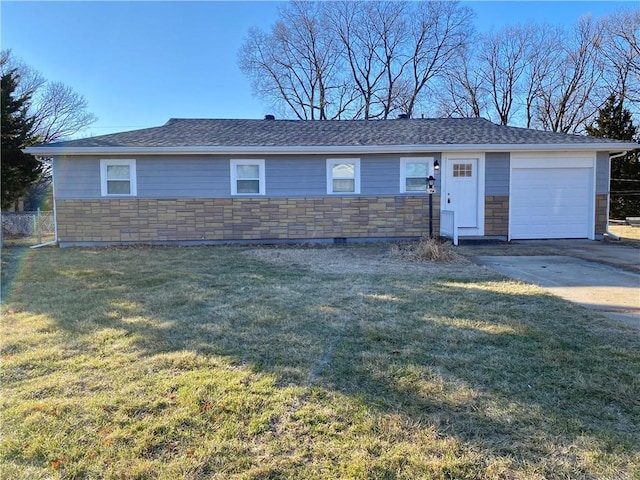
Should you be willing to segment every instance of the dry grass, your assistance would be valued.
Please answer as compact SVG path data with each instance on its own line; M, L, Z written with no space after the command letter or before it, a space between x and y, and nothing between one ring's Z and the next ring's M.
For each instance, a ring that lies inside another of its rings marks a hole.
M374 246L314 249L171 248L3 250L3 294L0 463L2 479L90 478L137 479L538 479L571 478L632 479L640 469L640 338L630 329L522 283L511 282L464 261L441 264L393 259L386 248Z
M624 241L631 241L640 243L640 227L635 227L628 225L610 225L609 230L614 234L619 237Z
M55 235L52 233L48 234L44 234L39 237L35 236L18 236L20 237L5 236L2 238L2 242L3 246L12 247L24 247L33 246L39 244L51 242L55 240Z
M456 254L451 247L443 246L437 250L443 252L441 258L447 257L447 261L430 261L414 258L419 246L417 242L397 244L366 244L335 247L314 246L261 248L248 249L243 253L249 257L284 267L304 268L319 273L346 274L420 275L458 277L467 277L472 263L466 257ZM478 276L491 276L491 272L475 269L474 274Z
M400 245L393 245L391 251L393 256L397 258L409 260L417 262L425 262L448 263L455 261L460 261L461 257L454 252L452 244L447 241L442 241L438 239L423 238L419 242Z

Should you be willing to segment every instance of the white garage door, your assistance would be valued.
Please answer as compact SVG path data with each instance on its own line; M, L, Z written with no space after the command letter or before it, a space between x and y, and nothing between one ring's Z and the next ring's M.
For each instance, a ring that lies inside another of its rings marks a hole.
M534 168L518 167L516 161L511 171L510 220L510 236L514 239L586 238L592 238L593 197L592 193L593 168Z

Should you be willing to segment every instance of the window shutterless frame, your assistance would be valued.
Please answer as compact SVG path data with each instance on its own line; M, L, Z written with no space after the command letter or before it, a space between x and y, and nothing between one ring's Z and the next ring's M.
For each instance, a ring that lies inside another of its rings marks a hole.
M346 158L337 158L335 159L327 159L327 193L332 195L353 194L360 194L360 159Z
M128 196L137 196L136 160L132 159L100 159L100 166L101 196L115 196L119 197Z
M265 179L265 160L261 159L257 160L241 159L230 160L231 195L238 196L265 195L266 190Z
M427 179L434 174L434 157L402 157L400 160L400 193L425 192L427 187Z

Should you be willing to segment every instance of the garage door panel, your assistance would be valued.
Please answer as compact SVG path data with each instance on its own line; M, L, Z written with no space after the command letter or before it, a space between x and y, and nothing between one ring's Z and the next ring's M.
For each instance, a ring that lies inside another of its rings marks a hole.
M553 217L560 216L569 221L574 216L579 216L585 214L585 207L583 203L575 204L567 202L565 205L559 202L554 204L540 205L532 205L529 207L514 207L513 210L514 216L523 216L529 219L533 216L541 216L549 219L550 221Z
M533 228L531 230L536 231L540 234L546 234L546 229L554 228L564 228L570 231L580 231L583 227L583 223L579 222L567 222L559 219L537 218L530 218L528 225Z
M592 168L517 168L517 164L512 168L511 177L510 213L511 218L510 229L511 238L517 239L536 238L589 238L590 218L592 211Z

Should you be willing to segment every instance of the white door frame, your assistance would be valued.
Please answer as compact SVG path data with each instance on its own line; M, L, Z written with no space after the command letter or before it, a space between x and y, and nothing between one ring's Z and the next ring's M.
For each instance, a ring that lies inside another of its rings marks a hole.
M477 168L478 195L477 202L477 228L458 228L458 232L460 236L484 236L485 210L485 152L470 152L468 153L442 153L441 182L441 210L447 210L447 180L450 162L455 160L476 159L478 167Z
M587 227L588 229L588 239L595 240L595 214L596 202L595 198L597 169L597 157L596 152L574 152L570 153L556 152L518 152L516 153L511 153L509 179L509 198L513 193L513 188L512 183L513 175L512 170L519 168L538 168L542 169L565 168L591 168L591 182L589 195L590 201L589 207L590 211ZM508 241L512 241L512 208L509 209Z

